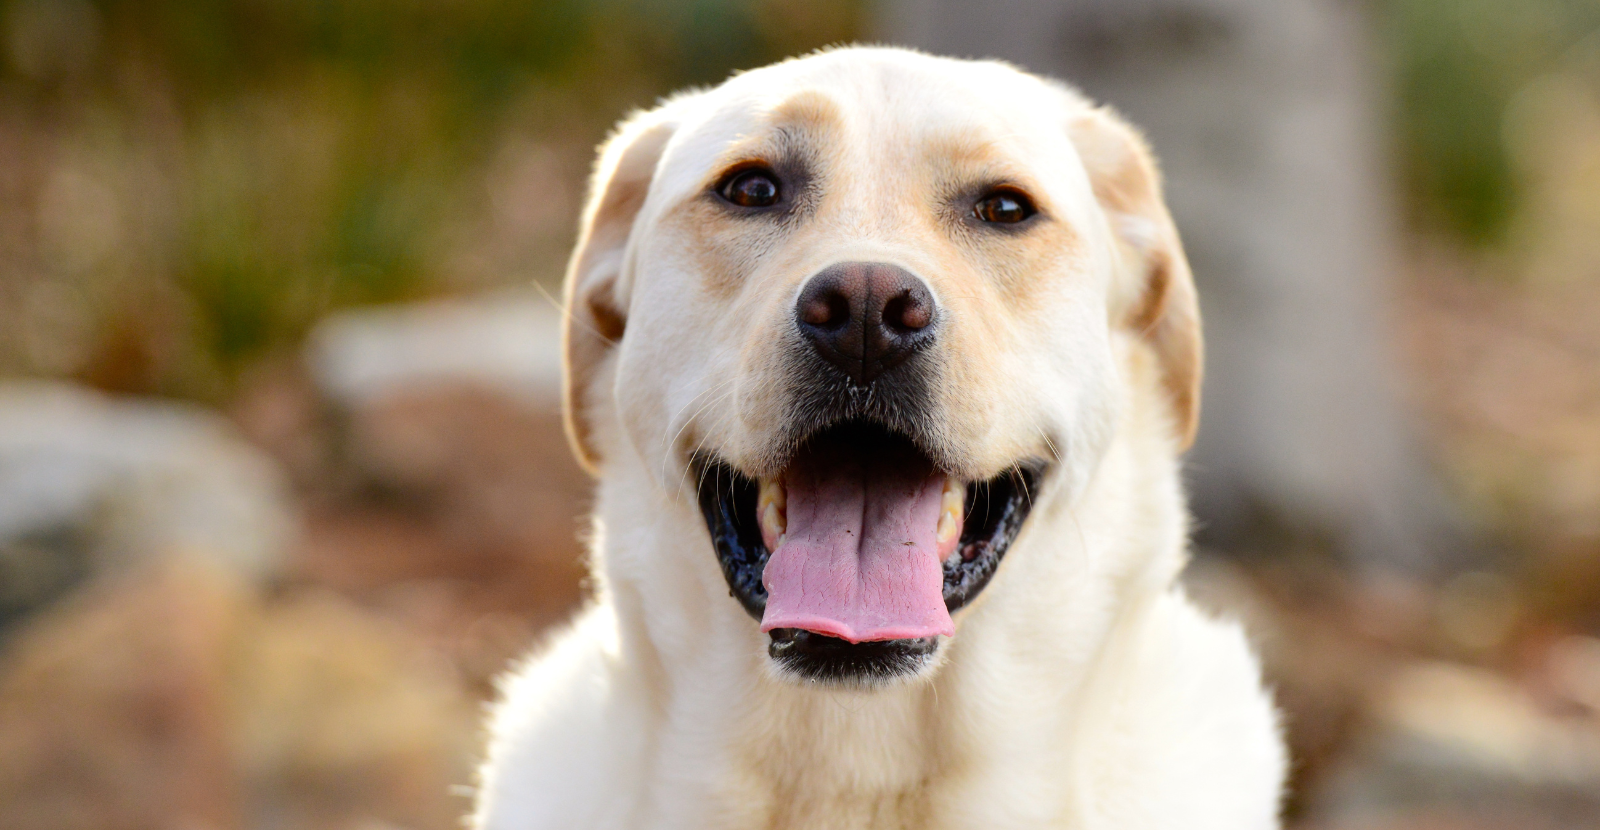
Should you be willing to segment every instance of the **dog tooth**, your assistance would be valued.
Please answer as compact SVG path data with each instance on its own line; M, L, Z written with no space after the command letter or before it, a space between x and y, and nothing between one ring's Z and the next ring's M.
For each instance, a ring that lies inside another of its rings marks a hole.
M775 504L781 512L786 508L786 488L780 479L772 479L761 482L758 498L758 510L764 510L768 504Z
M941 545L949 542L955 538L959 531L960 525L953 512L947 509L941 513L936 532L938 541Z
M780 537L786 532L786 523L785 518L775 503L769 502L759 514L759 521L763 529L774 538Z
M965 494L965 487L952 479L947 479L943 490L941 508L955 514L957 521L961 519L964 508Z
M953 479L946 479L941 498L941 512L936 531L937 539L941 545L952 541L959 534L962 524L965 489L960 483Z

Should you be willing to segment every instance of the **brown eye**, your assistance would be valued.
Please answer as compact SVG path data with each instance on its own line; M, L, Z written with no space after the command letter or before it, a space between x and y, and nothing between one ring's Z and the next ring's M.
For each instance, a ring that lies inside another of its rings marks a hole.
M771 206L779 201L780 193L775 174L765 169L752 169L738 173L724 183L719 192L726 200L741 207L755 208Z
M995 224L1012 224L1024 221L1036 213L1036 209L1029 199L1019 192L1010 190L997 190L980 199L974 207L975 215L983 222Z

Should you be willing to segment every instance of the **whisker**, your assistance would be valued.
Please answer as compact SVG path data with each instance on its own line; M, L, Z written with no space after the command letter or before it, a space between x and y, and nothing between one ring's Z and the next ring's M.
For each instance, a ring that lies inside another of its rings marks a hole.
M617 346L617 341L603 334L587 322L573 315L569 307L551 294L543 285L535 281L533 285L543 298L550 302L562 315L568 321L579 326L613 346Z
M1014 462L1011 466L1011 471L1010 476L1018 483L1022 493L1027 500L1031 512L1033 505L1033 495L1029 477L1025 475L1019 462Z
M688 418L683 420L676 433L664 441L662 447L663 459L659 477L665 482L666 478L668 461L671 457L671 448L682 435L684 430L703 412L717 401L707 401ZM736 378L729 377L702 390L690 398L667 423L666 428L671 429L674 422L691 406L703 396L717 391L732 384Z
M1035 427L1039 432L1041 437L1050 451L1053 459L1058 463L1062 460L1062 456L1050 437L1047 431L1040 427Z
M728 399L733 393L733 389L728 389L727 391L715 399L707 401L689 420L685 422L683 429L691 422L707 409ZM702 434L695 447L689 455L689 459L693 459L703 448L708 435ZM684 476L680 476L679 484L682 485L688 470L688 465L685 465L684 472ZM730 383L724 383L712 388L713 390L723 387L731 385ZM670 457L670 447L665 450L669 455L664 456L664 465L666 457ZM681 435L682 429L680 427L679 434ZM673 442L677 440L675 436Z

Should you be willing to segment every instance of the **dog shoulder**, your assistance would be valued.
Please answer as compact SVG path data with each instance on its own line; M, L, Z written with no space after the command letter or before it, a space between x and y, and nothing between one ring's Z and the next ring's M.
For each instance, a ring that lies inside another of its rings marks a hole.
M1127 657L1115 693L1104 698L1105 727L1087 749L1097 759L1091 788L1102 827L1268 830L1279 826L1280 799L1287 766L1276 709L1261 680L1258 663L1239 624L1211 618L1194 606L1178 589L1157 598Z
M608 828L628 826L634 806L625 794L639 790L626 784L641 774L635 769L647 754L640 737L645 734L645 706L617 660L614 615L603 606L590 609L539 653L501 681L501 697L490 714L488 755L481 769L473 827L477 830L538 830L542 828Z

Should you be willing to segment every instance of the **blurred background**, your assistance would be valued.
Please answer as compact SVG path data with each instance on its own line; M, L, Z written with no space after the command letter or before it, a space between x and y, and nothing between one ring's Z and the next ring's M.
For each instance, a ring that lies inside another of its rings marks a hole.
M1600 1L1582 0L575 0L0 0L0 829L454 828L468 804L481 708L497 674L583 597L580 535L588 488L560 435L554 302L594 146L618 117L675 89L829 44L874 39L963 56L996 56L1075 81L1149 130L1201 289L1209 347L1203 431L1188 468L1199 524L1190 588L1207 606L1248 621L1284 710L1295 759L1290 826L1331 830L1479 830L1600 827Z

